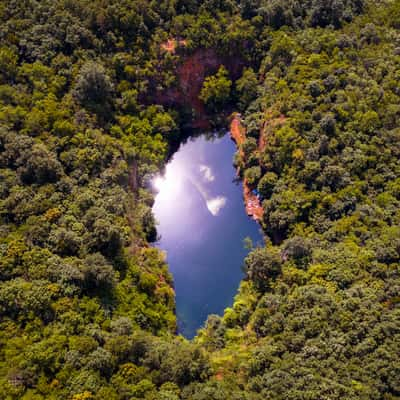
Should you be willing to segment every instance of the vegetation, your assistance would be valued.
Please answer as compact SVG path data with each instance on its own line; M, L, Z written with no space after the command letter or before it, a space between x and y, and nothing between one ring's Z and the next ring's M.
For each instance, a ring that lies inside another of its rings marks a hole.
M207 77L204 82L199 97L210 109L216 111L220 111L229 101L231 97L231 89L232 83L228 76L228 72L222 65L216 74L212 76Z
M400 398L400 175L399 98L400 44L400 1L322 0L293 1L269 0L143 1L28 0L23 2L2 0L0 8L0 398L9 400L192 399L278 399L361 399L394 400ZM254 248L244 262L245 277L233 304L222 317L211 316L192 343L176 335L173 282L161 253L147 244L156 237L151 194L147 188L149 177L161 169L191 115L165 100L170 89L180 90L180 66L189 56L212 49L213 62L196 101L204 102L210 118L227 109L240 108L247 137L235 158L241 174L263 201L266 247ZM171 37L183 43L172 52L162 48Z

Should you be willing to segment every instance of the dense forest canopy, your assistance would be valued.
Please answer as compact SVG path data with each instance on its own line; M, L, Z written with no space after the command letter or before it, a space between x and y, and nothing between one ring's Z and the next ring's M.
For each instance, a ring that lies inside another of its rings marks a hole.
M54 0L0 0L0 399L15 400L185 399L202 400L245 399L249 400L400 399L400 1L336 0L160 0ZM227 125L226 116L234 110L240 111L246 138L234 159L242 177L260 193L264 213L261 223L266 235L265 247L255 247L243 262L246 275L233 304L222 317L212 315L193 342L176 335L175 299L172 279L162 254L148 244L157 237L148 180L163 167L172 149L188 133L183 128L204 120ZM201 77L199 84L190 85L193 76Z

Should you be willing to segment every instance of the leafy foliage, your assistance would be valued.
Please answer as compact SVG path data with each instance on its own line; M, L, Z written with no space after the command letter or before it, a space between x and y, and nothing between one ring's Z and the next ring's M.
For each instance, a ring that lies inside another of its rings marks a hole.
M159 1L0 1L0 398L12 400L189 399L398 399L400 395L399 370L400 166L399 131L400 1L370 3L358 0L306 1L255 0ZM254 248L244 261L245 277L233 304L221 317L212 315L192 343L176 335L175 302L172 279L161 253L147 243L156 236L148 179L162 167L181 134L179 128L187 117L186 110L166 108L165 88L179 88L177 75L184 60L198 51L211 66L201 91L193 96L218 114L236 101L248 135L236 157L242 178L259 193L264 212L262 223L266 236L266 247ZM171 37L179 44L172 52L164 48ZM216 60L207 60L204 54L215 54Z
M232 83L228 76L228 72L222 65L214 76L207 77L205 80L199 96L200 99L211 109L217 111L221 109L229 100L231 96L231 87Z

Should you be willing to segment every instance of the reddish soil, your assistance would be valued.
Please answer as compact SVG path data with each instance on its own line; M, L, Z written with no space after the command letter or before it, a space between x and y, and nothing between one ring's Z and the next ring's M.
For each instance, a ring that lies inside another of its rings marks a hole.
M240 114L235 114L234 117L231 122L230 129L231 136L235 141L238 147L243 144L246 138L246 135L243 127L240 120Z
M171 107L176 106L187 109L188 111L193 110L194 114L190 126L191 128L200 129L210 129L210 119L204 106L198 97L202 87L205 77L216 72L221 65L224 65L228 70L232 80L238 79L241 75L245 64L240 58L231 56L224 57L218 54L215 49L198 49L192 54L182 56L176 67L176 71L178 82L176 86L156 93L156 99L158 103ZM257 196L253 194L249 185L244 180L243 184L244 198L246 208L246 212L256 220L260 220L263 215L263 209ZM246 132L240 121L240 115L236 114L231 123L231 135L239 148L246 138ZM174 39L170 39L160 47L166 51L175 53L177 46L185 45L184 41L179 41ZM260 139L259 147L265 146L264 139Z
M249 216L253 217L254 220L258 221L262 219L264 212L259 199L255 194L253 194L249 186L246 181L245 179L243 182L243 191L246 211Z
M177 85L155 94L157 103L162 104L166 106L184 108L189 112L193 111L193 117L190 126L193 128L210 129L210 119L205 108L203 103L198 98L200 92L205 78L209 75L216 73L220 66L224 65L227 69L232 80L239 78L245 65L244 62L237 58L227 56L225 57L218 54L215 49L199 49L188 55L182 55L176 65ZM184 41L177 41L172 39L162 45L163 49L170 52L175 52L177 42L180 46Z
M221 370L217 372L215 376L216 380L221 381L223 380L224 376L223 372Z
M261 220L264 212L259 199L256 195L252 193L252 190L244 178L243 183L243 192L245 207L247 214L257 221ZM239 153L242 157L243 155L240 149L240 145L244 142L246 138L246 134L245 129L241 123L240 118L240 114L235 114L231 122L230 129L231 136L236 143L239 149Z
M172 39L170 39L166 42L161 44L161 48L167 52L171 53L175 53L177 47L180 46L186 46L187 42L184 40Z

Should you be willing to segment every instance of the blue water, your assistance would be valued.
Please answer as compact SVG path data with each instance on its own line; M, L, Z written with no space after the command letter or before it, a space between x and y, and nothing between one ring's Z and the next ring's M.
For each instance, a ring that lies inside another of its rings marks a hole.
M258 224L245 214L241 183L235 182L236 174L232 164L233 156L236 149L228 134L220 138L208 138L204 135L191 139L182 145L167 165L165 175L153 179L153 185L158 191L153 209L158 224L157 229L160 240L155 244L167 253L167 261L174 278L179 332L190 339L203 324L210 313L222 314L224 309L232 304L233 299L243 275L242 268L243 260L248 252L244 246L244 239L249 236L256 244L263 240Z

